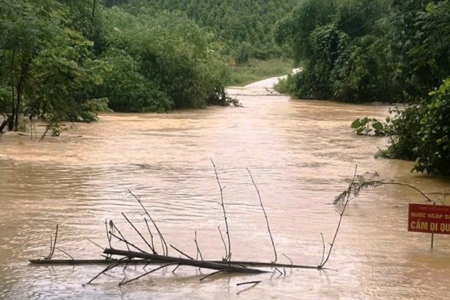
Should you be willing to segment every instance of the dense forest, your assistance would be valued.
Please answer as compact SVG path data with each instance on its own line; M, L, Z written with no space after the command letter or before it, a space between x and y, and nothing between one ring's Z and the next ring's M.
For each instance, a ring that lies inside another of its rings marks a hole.
M281 45L289 45L296 61L304 66L303 72L291 76L278 86L278 90L291 94L294 98L331 100L358 103L368 102L407 103L406 109L395 108L383 127L383 133L389 137L390 144L387 150L382 151L381 155L386 157L416 160L415 171L437 174L450 175L450 1L410 0L339 0L335 1L321 0L302 0L294 10L277 23L275 31L275 41Z
M251 58L265 59L280 56L284 52L272 41L272 30L279 19L292 9L293 0L276 1L199 1L87 0L6 0L0 2L0 105L0 112L8 121L1 125L17 131L22 117L39 117L56 126L61 120L78 121L94 121L98 111L105 110L128 112L163 112L179 108L200 108L210 104L226 104L230 101L225 92L225 84L229 81L231 72L230 63L234 65L247 62Z
M273 41L273 32L276 22L283 18L287 13L291 11L298 2L297 0L277 0L279 1L267 0L240 1L232 0L190 0L186 1L172 0L128 0L129 6L140 7L148 7L155 11L165 10L172 11L180 11L184 13L201 27L213 32L218 40L222 43L221 53L236 59L237 63L241 63L246 62L249 58L266 59L277 57L290 54L290 47L285 47L283 49Z
M211 104L225 104L229 101L224 88L230 81L232 66L246 64L250 59L269 60L281 57L291 57L303 70L279 84L278 89L296 98L329 100L358 103L370 102L407 103L407 109L393 109L394 116L387 120L383 132L390 138L390 147L383 152L383 156L416 160L415 171L449 175L450 168L450 0L410 0L244 0L240 1L224 0L201 1L197 0L2 0L0 6L0 113L5 119L0 129L18 130L24 118L40 118L55 127L62 121L91 121L97 119L97 112L108 110L128 112L165 112L180 108L201 108Z

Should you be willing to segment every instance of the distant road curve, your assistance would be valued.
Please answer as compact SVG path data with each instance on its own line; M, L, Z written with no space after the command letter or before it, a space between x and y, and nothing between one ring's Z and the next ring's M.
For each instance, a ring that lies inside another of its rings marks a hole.
M245 86L245 88L260 88L273 89L273 87L279 80L287 77L287 75L282 76L269 78L259 81L255 82ZM294 74L302 71L302 69L300 68L295 68L297 69L293 69L292 74Z

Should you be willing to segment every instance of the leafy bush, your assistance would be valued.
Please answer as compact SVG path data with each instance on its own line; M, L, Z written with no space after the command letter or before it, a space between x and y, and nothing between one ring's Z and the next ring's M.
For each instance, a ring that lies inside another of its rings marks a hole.
M111 49L104 56L103 61L111 66L102 73L104 80L104 84L99 87L98 93L109 99L109 106L113 111L128 112L149 112L154 111L161 112L165 112L172 109L173 104L164 92L159 91L152 82L148 81L143 75L138 72L140 67L138 62L131 56L124 51Z
M412 105L403 109L398 107L389 110L390 114L393 114L393 117L388 117L385 126L386 135L389 137L389 145L387 149L380 151L379 156L389 158L411 160L415 160L416 155L413 149L419 145L420 139L418 136L421 126L421 115L424 108L420 105Z
M424 100L421 104L408 106L404 109L396 108L389 110L393 117L388 117L385 124L379 124L375 119L363 118L355 120L352 125L357 134L371 133L371 128L380 129L389 137L389 145L387 149L381 151L377 156L400 159L415 160L415 165L412 171L425 172L429 174L437 174L446 176L450 175L450 78L447 78L439 89L430 93L431 98L428 103Z
M395 66L385 63L388 61L384 49L388 47L385 41L374 36L367 35L352 42L341 54L337 60L332 72L331 76L333 95L333 99L340 101L356 103L371 102L381 101L390 103L399 99L400 92L395 79Z
M432 99L430 103L424 107L423 115L420 121L420 128L418 135L419 143L413 150L416 157L416 163L414 171L445 175L450 175L450 78L448 78L438 90L430 93Z
M351 125L351 126L358 135L384 136L386 135L385 126L386 125L379 121L375 118L374 118L365 117L354 120Z

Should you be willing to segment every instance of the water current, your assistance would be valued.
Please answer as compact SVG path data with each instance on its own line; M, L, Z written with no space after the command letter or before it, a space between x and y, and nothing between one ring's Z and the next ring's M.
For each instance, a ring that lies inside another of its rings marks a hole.
M272 262L274 254L263 213L248 170L254 178L266 211L278 256L278 262L317 265L322 258L322 233L327 246L333 237L339 216L332 204L334 197L344 190L353 176L356 165L359 174L377 172L382 179L413 185L441 203L450 189L450 181L409 172L413 163L399 160L374 159L374 154L388 143L385 138L356 136L348 126L355 118L365 116L385 118L389 107L381 105L352 105L321 101L290 100L288 96L269 94L272 79L241 88L229 88L229 94L238 98L244 107L211 107L201 110L187 110L166 114L102 114L98 122L87 124L66 124L69 129L57 137L47 137L40 142L27 136L6 134L0 138L0 298L5 299L417 299L448 299L450 292L450 237L436 234L431 250L429 234L407 232L407 209L409 203L425 203L423 196L413 189L398 185L383 186L365 191L348 206L326 270L297 269L259 275L216 275L200 281L209 271L183 266L172 273L173 267L161 270L129 284L118 286L123 277L130 279L144 273L142 266L129 266L125 272L120 268L100 277L92 285L82 286L106 267L97 265L71 266L31 266L28 260L47 256L55 226L60 225L54 258L101 259L102 250L94 244L106 247L105 220L113 220L127 238L142 243L123 217L122 212L145 232L142 209L128 191L138 195L155 220L168 243L192 256L196 256L195 235L204 259L221 259L225 253L218 226L224 236L226 231L221 204L221 195L211 160L215 163L222 189L228 220L233 259ZM262 282L253 287L237 284L254 280ZM114 241L115 248L126 248L123 244ZM170 255L180 256L178 252L170 248Z

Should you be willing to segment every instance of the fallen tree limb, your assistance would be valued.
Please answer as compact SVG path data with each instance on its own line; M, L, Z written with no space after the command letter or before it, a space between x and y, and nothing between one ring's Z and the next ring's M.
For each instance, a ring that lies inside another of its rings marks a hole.
M334 200L339 216L339 220L331 241L327 248L324 236L321 232L322 248L321 262L317 265L297 265L287 256L283 254L291 263L277 263L278 255L270 227L268 216L264 207L259 190L249 170L247 169L258 196L260 206L264 215L268 232L274 253L273 262L237 261L231 260L231 241L226 207L222 191L225 187L221 185L214 163L212 161L220 192L220 203L225 224L225 234L218 228L225 250L225 256L220 260L205 260L201 254L196 231L194 241L196 248L196 259L169 243L170 247L179 253L181 257L169 256L168 245L156 223L138 196L128 191L144 210L143 223L138 226L122 212L123 217L142 241L150 248L148 252L138 247L133 239L127 239L112 220L105 222L108 245L104 248L94 243L97 247L102 248L105 259L85 259L77 260L64 251L59 250L73 259L51 259L56 249L57 229L55 235L55 239L50 238L50 252L46 259L29 260L31 264L44 265L58 265L109 264L86 284L90 284L100 276L120 266L122 267L123 278L119 285L134 281L169 266L175 266L174 272L180 266L187 266L215 270L199 280L205 279L220 273L263 274L272 273L271 279L276 275L286 277L286 268L293 269L297 268L323 270L325 265L330 259L343 219L346 208L351 200L359 195L362 190L369 188L391 183L375 180L373 176L368 178L370 174L357 175L357 167L355 167L354 175L347 188ZM143 269L144 273L127 281L127 267L132 264L144 264ZM152 225L161 241L160 249L156 249L153 239ZM151 240L146 239L138 227L143 227L144 223ZM119 242L126 249L115 249L112 245L112 240ZM147 271L146 266L150 264L157 265L153 270ZM242 284L257 285L260 281L256 280Z
M115 259L62 259L31 259L28 261L32 264L41 265L95 265L110 264L119 260ZM137 260L137 259L127 263L134 264L160 264L156 261L142 260Z
M110 264L119 260L110 258L108 259L49 259L51 260L43 259L29 259L30 264L41 265L97 265ZM319 266L306 265L288 264L278 263L264 262L242 261L231 261L231 265L245 266L256 267L279 268L288 268L319 269ZM160 264L163 262L158 260L150 259L134 259L126 263L133 264ZM210 260L205 260L205 262L223 264L229 265L229 261Z
M153 260L161 262L192 266L197 267L217 270L229 272L235 272L242 273L255 274L268 273L268 271L256 269L248 268L232 264L228 261L223 261L222 263L187 259L176 257L161 255L132 251L121 250L108 248L104 250L104 254L115 255L126 257L130 259L137 258Z

